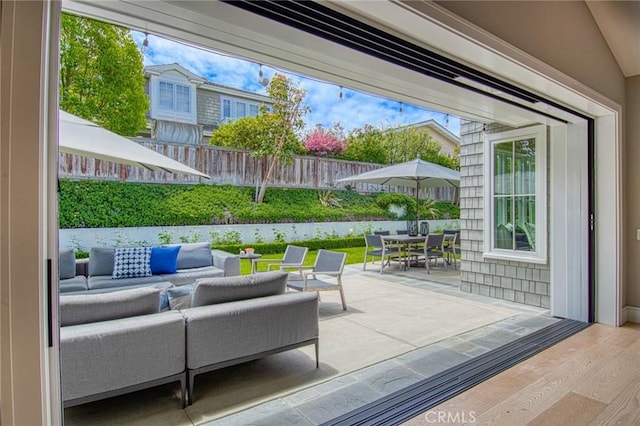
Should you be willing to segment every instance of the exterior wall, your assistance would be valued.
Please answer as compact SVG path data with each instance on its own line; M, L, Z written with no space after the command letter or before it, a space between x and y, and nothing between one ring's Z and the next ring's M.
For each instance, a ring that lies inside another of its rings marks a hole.
M461 120L461 143L460 154L461 174L460 199L461 215L460 219L461 239L461 290L468 292L545 308L550 308L550 272L549 265L541 265L522 262L488 259L483 259L484 232L484 133L496 133L512 129L496 123L486 126L482 123Z
M160 235L164 237L170 236L172 242L177 243L184 241L210 241L215 243L215 239L227 236L231 233L238 235L243 244L256 244L256 235L260 236L263 242L275 242L276 235L285 237L288 242L309 240L314 238L332 236L360 236L373 230L378 231L388 230L394 233L398 229L405 229L407 221L358 221L352 222L290 223L264 224L231 224L192 226L134 227L120 228L83 228L59 229L59 244L61 248L72 248L77 250L88 251L93 247L108 247L156 244L161 244ZM429 220L430 229L458 229L458 219L450 220Z
M455 147L457 147L457 144L449 139L443 136L437 132L430 130L430 134L432 139L440 144L441 148L441 152L449 155L453 155Z
M220 94L207 90L197 89L196 94L197 123L203 125L204 131L209 132L213 131L217 126L220 120L221 115L220 106Z

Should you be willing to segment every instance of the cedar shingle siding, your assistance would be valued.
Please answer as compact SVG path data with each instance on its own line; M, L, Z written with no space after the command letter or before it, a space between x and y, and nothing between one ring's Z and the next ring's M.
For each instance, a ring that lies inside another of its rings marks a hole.
M523 262L491 259L483 259L484 234L484 134L501 132L512 129L496 123L485 126L483 123L472 122L461 120L461 143L460 154L461 174L460 199L461 215L460 219L461 237L461 290L468 292L546 308L550 307L550 266Z

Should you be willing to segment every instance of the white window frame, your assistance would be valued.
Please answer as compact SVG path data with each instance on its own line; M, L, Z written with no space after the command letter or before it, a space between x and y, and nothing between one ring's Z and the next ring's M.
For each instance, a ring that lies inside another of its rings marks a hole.
M484 181L484 247L483 258L499 259L541 264L547 264L547 196L547 129L545 125L540 125L494 134L486 134L484 140L484 156L485 160ZM536 141L535 168L536 172L535 181L536 212L535 251L523 251L495 248L495 218L493 190L495 182L494 171L495 167L494 148L498 143L510 142L534 137Z
M247 99L228 96L220 96L220 116L221 122L232 122L240 118L251 116L250 111L252 106L256 106L259 115L260 108L263 104L262 102L254 101ZM239 118L237 114L238 110L237 105L239 103L245 104L245 115ZM224 104L225 100L230 102L230 117L225 117L224 112Z
M151 118L156 119L181 122L193 124L197 124L196 99L196 85L188 80L177 76L164 75L160 76L151 76L150 83ZM184 86L189 88L189 112L179 112L174 109L160 108L160 82L174 85L174 105L175 103L175 86Z

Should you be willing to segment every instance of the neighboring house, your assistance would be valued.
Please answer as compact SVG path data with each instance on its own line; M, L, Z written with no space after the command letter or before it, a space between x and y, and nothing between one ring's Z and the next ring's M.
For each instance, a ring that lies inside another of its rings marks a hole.
M450 156L453 156L456 151L460 146L460 138L454 134L449 130L434 120L432 119L411 124L403 127L410 128L418 128L427 130L434 141L439 143L441 147L441 152Z
M148 136L159 141L195 144L207 143L214 130L222 123L244 117L257 115L261 106L270 109L273 104L270 97L256 93L213 83L181 66L173 64L148 66L143 69L146 80L145 89L150 98L151 108L148 114Z

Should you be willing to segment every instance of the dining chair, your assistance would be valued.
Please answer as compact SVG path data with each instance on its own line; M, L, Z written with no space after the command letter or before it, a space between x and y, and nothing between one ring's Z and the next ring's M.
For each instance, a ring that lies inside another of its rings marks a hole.
M409 257L418 259L422 258L425 262L425 267L430 274L430 261L434 259L436 267L438 258L443 258L443 265L446 271L447 268L445 259L444 242L444 234L428 234L425 239L425 242L422 250L413 250L409 252Z
M381 275L385 266L390 265L391 259L397 259L399 255L397 250L397 246L391 244L383 239L381 235L366 234L365 237L365 253L363 266L363 270L366 270L369 256L374 264L374 258L379 257L381 262L380 269Z
M457 269L457 255L459 252L459 243L460 230L454 230L452 231L448 230L443 231L444 237L443 246L444 252L447 257L446 261L450 264L453 263L455 269Z

